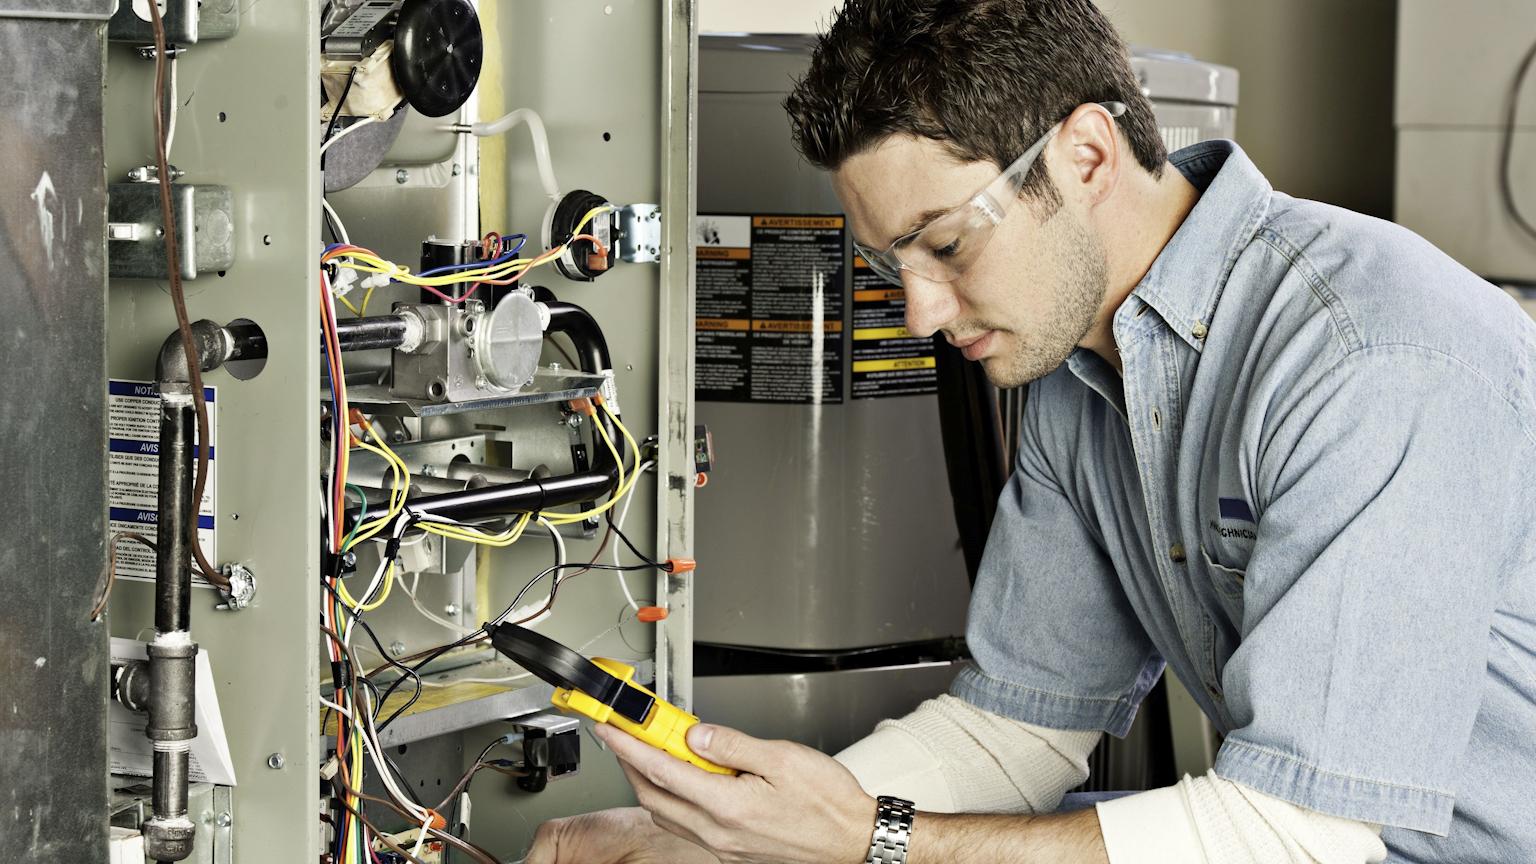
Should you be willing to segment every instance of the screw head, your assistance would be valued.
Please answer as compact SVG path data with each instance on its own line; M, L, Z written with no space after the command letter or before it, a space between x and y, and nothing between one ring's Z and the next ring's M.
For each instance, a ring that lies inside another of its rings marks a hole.
M449 616L455 616L459 614L460 609L458 605L449 603L444 608L444 613Z
M283 768L285 764L284 756L279 752L275 752L270 754L267 760L268 767L274 770L279 770Z
M402 656L405 652L405 646L403 642L397 640L390 643L389 648L390 653L394 656Z
M215 819L215 824L221 828L226 828L232 826L232 817L230 813L226 811L218 813Z
M573 413L566 418L566 423L570 428L575 429L579 428L582 425L583 419L581 415Z
M557 362L551 361L548 367L551 372L557 372L563 367Z
M397 184L404 184L408 182L410 177L409 171L405 168L401 168L396 171L395 177Z
M454 163L452 167L452 176L460 176L463 172L462 166L458 163Z

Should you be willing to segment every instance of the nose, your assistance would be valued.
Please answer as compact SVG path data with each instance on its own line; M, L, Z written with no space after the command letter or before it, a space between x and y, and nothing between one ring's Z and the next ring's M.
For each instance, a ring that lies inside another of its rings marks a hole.
M911 335L922 338L931 336L954 321L958 316L959 304L950 284L931 281L908 270L902 270L900 274L905 296L905 317L907 328Z

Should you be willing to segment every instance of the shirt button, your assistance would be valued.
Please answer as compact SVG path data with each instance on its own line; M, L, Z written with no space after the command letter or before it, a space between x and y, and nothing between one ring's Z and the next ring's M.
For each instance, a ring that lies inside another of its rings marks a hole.
M1198 340L1204 340L1208 333L1208 327L1202 322L1197 321L1193 326L1191 331L1194 338Z
M1171 560L1177 563L1183 563L1186 559L1186 555L1184 547L1180 543L1176 543L1171 546L1169 552Z

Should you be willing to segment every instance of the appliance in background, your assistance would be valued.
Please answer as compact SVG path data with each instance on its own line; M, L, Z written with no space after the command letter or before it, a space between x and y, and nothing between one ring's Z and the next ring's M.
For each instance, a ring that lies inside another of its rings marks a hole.
M970 587L946 476L931 341L902 338L901 296L851 260L848 233L828 178L796 153L781 102L808 63L810 42L804 36L705 36L700 38L696 411L713 438L716 457L708 485L697 493L696 547L700 568L695 591L695 695L699 715L755 734L789 738L832 753L947 687L959 658Z
M1399 5L1395 115L1397 155L1394 220L1428 239L1474 272L1516 290L1529 310L1536 314L1536 6L1525 0L1494 0L1473 4L1439 0L1402 0Z
M725 35L700 38L697 416L710 429L716 453L710 484L699 493L697 550L704 569L696 586L696 698L700 715L759 735L792 739L832 753L868 733L879 720L900 715L946 689L963 657L964 608L998 495L1011 468L1024 390L998 391L944 342L904 337L901 295L852 259L838 201L825 174L806 164L794 149L781 102L808 62L812 40L803 36ZM1092 788L1144 789L1209 769L1216 747L1211 728L1182 687L1158 685L1127 740L1108 739L1094 756ZM1132 64L1154 105L1169 150L1234 133L1238 72L1167 51L1135 51Z

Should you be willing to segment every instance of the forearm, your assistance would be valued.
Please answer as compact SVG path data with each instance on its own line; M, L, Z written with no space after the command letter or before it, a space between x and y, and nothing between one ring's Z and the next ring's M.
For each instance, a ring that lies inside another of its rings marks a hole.
M1065 791L1081 783L1088 775L1086 760L1101 734L1096 731L1065 731L1044 728L987 712L950 695L928 700L906 717L881 723L874 733L834 757L848 768L870 795L888 794L914 801L919 809L930 812L1009 813L1042 813L1056 809Z
M908 864L944 864L963 860L971 864L1014 864L1037 861L1064 864L1109 864L1096 810L1089 808L1068 813L1039 815L993 815L920 813L915 820L909 848Z

